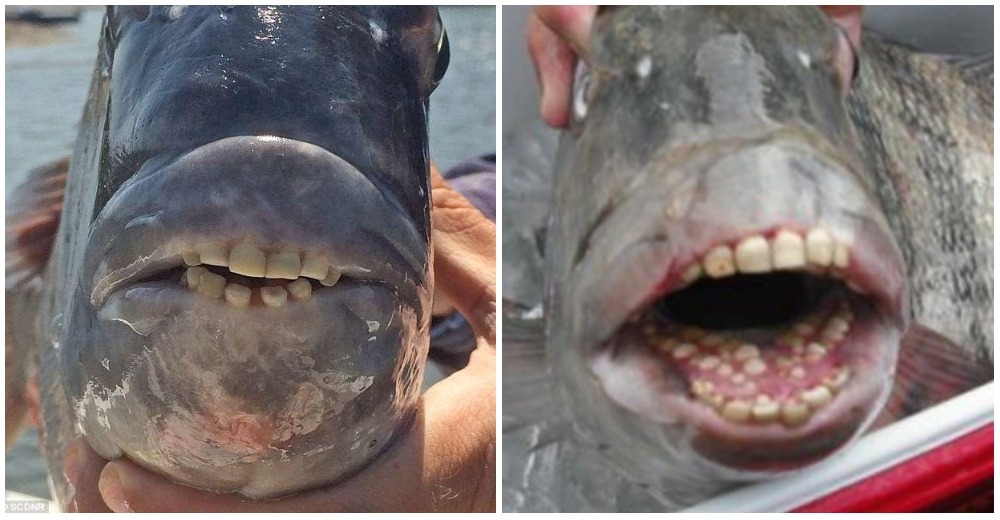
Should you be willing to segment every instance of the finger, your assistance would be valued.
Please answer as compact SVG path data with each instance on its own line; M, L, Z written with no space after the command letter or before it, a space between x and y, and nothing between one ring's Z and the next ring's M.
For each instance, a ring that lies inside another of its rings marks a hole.
M569 120L569 103L571 94L573 71L576 61L576 53L569 44L555 33L532 12L527 23L527 38L529 55L534 63L538 81L541 90L540 111L543 120L549 125L555 128L567 127Z
M199 490L170 482L125 459L116 459L105 466L100 476L99 487L102 496L109 508L115 512L235 512L240 511L251 512L275 510L266 508L267 502L254 501L242 496L233 494L218 494ZM294 511L294 504L288 504L285 511Z
M432 216L435 282L438 290L464 315L478 336L485 337L491 345L495 345L496 311L496 226L459 193L450 187L433 164L431 170L433 211Z
M577 54L585 59L589 58L591 28L597 12L597 6L592 5L586 6L563 6L538 6L534 10L539 20L552 30L555 34L566 41L574 50Z
M835 65L841 80L841 92L845 94L849 91L853 79L857 58L856 53L860 48L862 6L821 6L821 8L832 20L836 24L843 30L835 58Z
M71 487L71 496L67 508L71 512L110 512L99 491L99 480L102 470L107 462L91 449L83 438L75 438L68 443L65 449L62 470Z

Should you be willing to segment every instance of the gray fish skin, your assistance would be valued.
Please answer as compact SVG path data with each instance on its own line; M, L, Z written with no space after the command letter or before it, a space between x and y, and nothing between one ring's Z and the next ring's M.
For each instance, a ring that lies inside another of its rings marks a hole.
M66 447L80 436L104 458L126 457L177 482L210 490L268 499L335 482L361 470L410 426L416 409L428 345L430 276L427 100L447 64L447 47L437 9L374 7L154 7L109 8L94 77L70 171L62 222L36 310L34 341L40 344L45 446L57 498L65 506L74 496L64 474ZM269 253L323 254L343 274L332 288L313 282L311 298L271 308L256 299L242 309L182 285L183 254L222 244L226 250L245 242Z
M789 446L820 446L801 455L800 467L846 445L872 423L893 386L893 368L901 338L918 323L961 345L961 357L992 360L992 176L992 75L967 73L937 57L916 55L869 38L863 45L860 74L846 103L841 99L829 60L838 34L815 8L657 8L606 9L596 19L589 87L575 89L571 130L561 141L551 178L518 166L541 165L546 132L534 129L505 143L505 203L532 204L516 187L550 194L549 218L536 218L537 208L504 213L504 236L505 358L504 511L652 511L682 508L745 481L782 474L734 469L708 461L694 446L698 428L651 419L635 401L623 403L607 392L607 372L595 374L595 359L630 314L648 304L651 289L671 265L711 245L775 226L823 225L839 236L853 238L852 265L859 264L876 313L867 319L878 328L883 350L863 380L869 402L846 434L822 430L787 440ZM544 279L545 341L540 357L532 357L530 346L506 344L522 315L538 316L538 290ZM643 395L643 363L621 363L620 378ZM550 387L552 404L518 404ZM531 363L545 363L541 374L527 374ZM513 397L507 386L532 389ZM969 377L966 389L985 381ZM938 108L931 118L921 104ZM748 444L730 450L760 450ZM897 390L912 381L895 381ZM793 451L770 445L776 453Z

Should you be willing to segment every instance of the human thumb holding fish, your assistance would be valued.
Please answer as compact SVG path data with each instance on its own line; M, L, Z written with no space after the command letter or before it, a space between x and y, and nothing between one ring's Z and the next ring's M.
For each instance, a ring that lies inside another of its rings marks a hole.
M589 61L591 28L599 6L562 6L537 6L532 10L526 25L528 51L535 66L541 90L540 111L542 118L550 127L561 128L569 125L569 105L575 68L577 59ZM834 54L835 65L841 76L841 89L845 94L849 89L856 63L855 49L859 48L860 43L862 6L819 6L843 32L839 47Z
M103 499L113 511L295 512L372 511L493 511L495 507L495 427L496 379L495 344L496 310L495 225L449 185L432 165L434 274L438 288L469 321L476 333L477 343L467 366L430 388L422 397L412 430L367 469L340 484L272 501L254 501L239 495L210 493L173 483L122 458L108 463L100 474L99 487Z

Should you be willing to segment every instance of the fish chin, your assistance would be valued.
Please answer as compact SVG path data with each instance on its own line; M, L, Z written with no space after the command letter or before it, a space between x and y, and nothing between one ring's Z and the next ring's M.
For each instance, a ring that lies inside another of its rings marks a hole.
M95 450L106 458L125 456L180 483L216 491L241 493L252 498L272 498L346 479L389 447L412 424L428 347L430 268L426 239L385 194L355 168L317 146L275 138L238 137L216 142L140 172L118 191L97 218L88 249L92 286L78 289L69 328L87 332L67 339L65 349L82 354L66 358L63 368L78 417L78 427ZM182 193L174 199L161 196L165 193Z
M346 281L332 289L319 291L307 302L296 302L277 309L261 305L238 310L168 282L148 283L114 293L98 314L98 345L113 345L114 353L99 346L83 367L95 369L76 404L86 438L101 455L109 458L121 455L184 484L220 491L235 491L254 498L272 497L327 484L350 475L391 445L408 428L419 392L428 334L412 310L383 287ZM116 380L100 373L125 375Z

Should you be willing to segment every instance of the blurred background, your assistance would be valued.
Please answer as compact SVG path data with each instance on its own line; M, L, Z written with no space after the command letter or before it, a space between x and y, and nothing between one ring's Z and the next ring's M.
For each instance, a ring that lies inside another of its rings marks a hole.
M7 6L5 23L6 95L5 126L6 135L5 178L6 193L19 184L30 169L70 153L76 138L77 126L89 88L104 8L95 6L31 7ZM443 171L468 158L496 150L496 112L495 7L449 6L440 9L451 47L451 61L444 79L431 97L430 112L430 156ZM38 452L38 433L31 428L20 437L17 444L6 456L6 489L49 498L45 464ZM424 388L441 378L441 372L429 363Z

